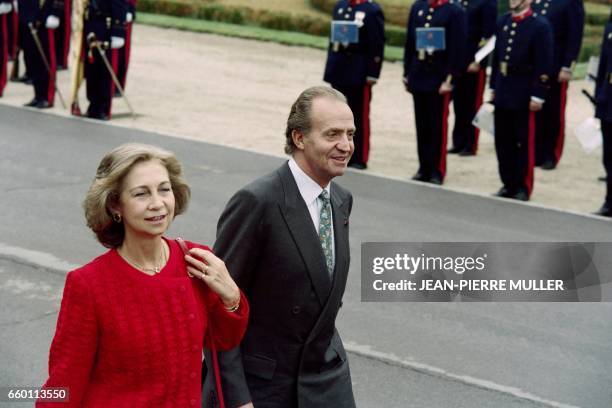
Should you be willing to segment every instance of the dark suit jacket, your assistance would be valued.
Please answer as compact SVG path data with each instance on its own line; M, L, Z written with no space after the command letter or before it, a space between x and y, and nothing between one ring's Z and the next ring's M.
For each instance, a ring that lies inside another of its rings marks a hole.
M214 250L226 263L228 269L249 300L251 309L249 325L239 349L219 354L220 367L226 407L234 407L252 400L257 408L271 407L286 408L351 407L355 406L348 363L343 345L335 326L335 320L342 303L350 261L349 250L348 221L352 205L352 195L334 182L331 187L331 203L333 216L335 245L335 268L332 280L327 270L318 234L287 163L278 169L241 189L231 198L219 220ZM210 383L205 385L204 403L215 399Z

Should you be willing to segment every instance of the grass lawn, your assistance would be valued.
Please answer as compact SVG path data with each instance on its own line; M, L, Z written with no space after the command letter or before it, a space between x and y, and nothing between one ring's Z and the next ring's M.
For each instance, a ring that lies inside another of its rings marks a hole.
M257 27L215 22L191 18L176 17L146 13L142 12L138 14L138 23L166 28L172 28L182 30L215 34L242 38L281 43L285 45L300 46L304 46L326 50L328 45L328 38L300 33L281 31ZM403 59L403 48L386 46L385 51L385 60L395 61Z

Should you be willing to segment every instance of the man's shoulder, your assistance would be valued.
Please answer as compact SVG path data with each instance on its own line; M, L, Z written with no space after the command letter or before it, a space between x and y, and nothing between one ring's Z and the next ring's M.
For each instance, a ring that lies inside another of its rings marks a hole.
M259 202L267 201L272 197L277 197L282 190L281 172L283 168L282 166L273 171L254 180L239 190L237 194L246 195Z

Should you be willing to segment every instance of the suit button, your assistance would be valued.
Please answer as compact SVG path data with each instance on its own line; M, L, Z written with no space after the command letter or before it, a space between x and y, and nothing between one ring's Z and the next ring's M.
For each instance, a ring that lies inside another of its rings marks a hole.
M292 309L292 313L295 315L299 314L301 312L301 308L298 306L294 306Z
M511 51L511 47L507 47L507 51L510 52Z
M195 316L194 314L189 314L189 316L188 316L190 320L192 320L196 317Z
M191 372L193 373L190 373L190 378L192 378L192 379L196 377L197 374L195 372Z
M343 301L341 301L339 305L339 307L340 309L343 305Z

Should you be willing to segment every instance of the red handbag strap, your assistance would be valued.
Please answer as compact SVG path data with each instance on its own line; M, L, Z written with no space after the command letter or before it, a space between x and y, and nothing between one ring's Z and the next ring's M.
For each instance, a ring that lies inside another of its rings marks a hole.
M208 322L208 334L211 339L211 345L210 349L212 358L213 370L218 400L219 404L219 408L225 408L225 406L222 389L221 379L217 353L214 343L213 328L211 319L209 317ZM189 255L189 250L188 246L184 240L180 237L175 239L179 245L185 255Z

